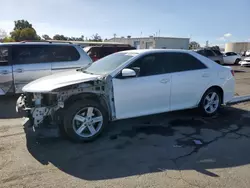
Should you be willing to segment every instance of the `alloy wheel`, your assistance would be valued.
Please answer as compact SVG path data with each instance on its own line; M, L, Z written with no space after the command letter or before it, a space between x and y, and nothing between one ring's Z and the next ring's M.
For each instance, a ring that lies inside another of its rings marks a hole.
M206 112L206 113L211 114L215 112L218 108L220 104L219 105L220 101L219 96L216 92L212 92L208 94L205 98L204 102L203 107Z
M86 138L91 137L98 133L101 128L103 125L103 116L100 110L94 107L86 107L77 112L73 118L73 123L72 121L73 129L78 136Z

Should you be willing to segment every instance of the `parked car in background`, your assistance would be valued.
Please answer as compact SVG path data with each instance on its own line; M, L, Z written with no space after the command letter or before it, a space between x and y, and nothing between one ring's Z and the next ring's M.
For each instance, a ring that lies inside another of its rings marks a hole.
M241 56L238 54L234 52L226 52L225 54L224 52L223 59L225 64L238 64L241 60Z
M85 70L79 70L61 73L41 78L26 85L22 90L26 93L17 100L17 109L28 111L27 115L30 119L34 128L42 127L44 121L55 124L72 139L78 141L87 141L95 139L104 129L110 121L166 112L194 108L198 107L203 114L207 116L211 116L218 112L221 105L231 101L234 95L234 91L235 81L233 72L231 68L222 66L207 58L192 51L182 50L173 50L154 49L150 50L134 50L115 53L98 60Z
M250 56L250 50L248 50L245 52L245 56Z
M21 42L17 43L4 43L0 44L0 95L3 95L17 93L21 93L23 86L32 81L41 77L49 75L62 71L84 67L82 68L89 66L92 62L89 56L83 51L81 47L76 45L63 43L39 42Z
M197 50L194 50L201 55L202 55L218 63L219 64L224 64L223 55L219 50L205 49L201 49Z
M116 46L118 45L112 46L108 45L108 46L103 45L101 46L91 46L85 47L83 48L86 53L90 56L93 61L97 61L97 60L102 58L113 53L121 51L137 49L134 47L129 46L131 45L126 45Z
M246 57L238 63L242 66L248 67L249 65L250 67L250 57Z

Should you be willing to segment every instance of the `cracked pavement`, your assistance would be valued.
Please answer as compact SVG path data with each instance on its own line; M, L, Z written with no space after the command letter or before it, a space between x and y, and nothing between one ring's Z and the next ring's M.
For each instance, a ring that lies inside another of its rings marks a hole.
M209 118L201 117L196 110L180 111L114 122L108 128L100 138L94 142L81 144L76 144L61 138L37 138L25 132L22 125L24 120L15 115L12 103L8 100L0 101L5 112L1 113L0 124L0 187L127 187L200 187L246 187L250 187L250 110L250 102L224 107L217 116Z

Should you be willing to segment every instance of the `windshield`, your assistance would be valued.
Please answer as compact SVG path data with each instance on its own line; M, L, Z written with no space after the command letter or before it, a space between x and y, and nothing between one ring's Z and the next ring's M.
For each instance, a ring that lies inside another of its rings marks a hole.
M84 72L96 74L106 74L110 73L116 69L118 67L124 63L128 60L135 56L135 54L117 53L115 53L107 56L93 63L92 64L91 66L84 70Z
M91 46L86 46L88 47L84 47L83 49L86 53L87 52L90 50Z

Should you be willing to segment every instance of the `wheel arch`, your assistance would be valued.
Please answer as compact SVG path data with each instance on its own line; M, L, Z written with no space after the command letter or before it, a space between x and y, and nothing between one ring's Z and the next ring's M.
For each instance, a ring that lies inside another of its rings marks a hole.
M73 95L68 98L64 103L65 109L69 107L70 105L79 100L83 100L85 99L90 100L97 101L106 109L109 116L110 118L110 108L108 104L108 102L105 96L103 95L98 94L89 92L90 93L85 93Z
M212 85L214 86L211 86L206 90L205 91L201 97L200 100L201 103L202 98L207 91L211 89L215 89L220 93L221 101L222 105L224 102L224 92L222 88L223 87L221 87L217 85Z

